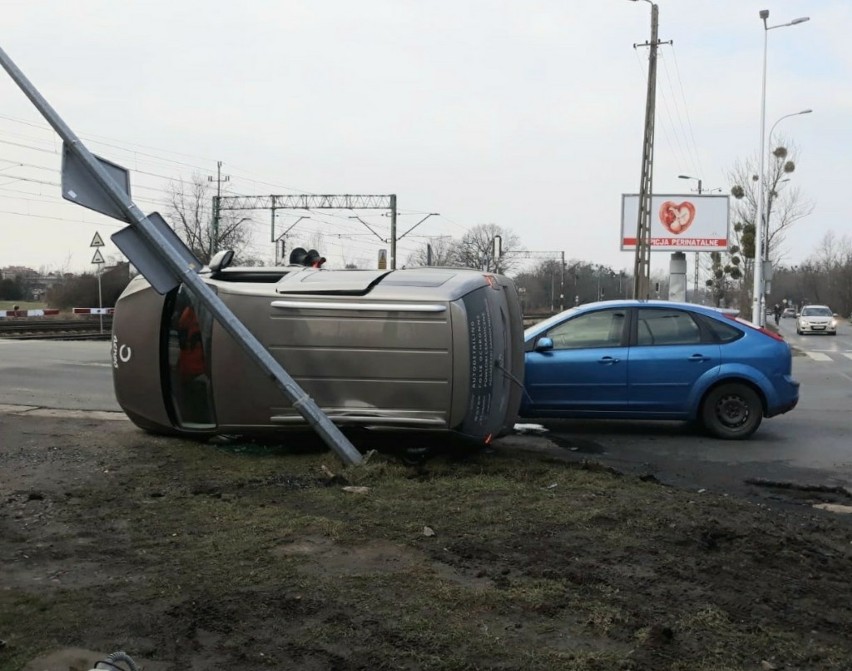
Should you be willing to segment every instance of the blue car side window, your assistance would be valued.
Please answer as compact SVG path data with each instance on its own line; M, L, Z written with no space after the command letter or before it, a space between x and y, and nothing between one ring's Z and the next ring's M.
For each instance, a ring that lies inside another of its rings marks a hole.
M567 320L551 329L545 335L553 340L553 350L611 347L616 347L621 345L626 315L624 310L611 309L582 314Z
M689 313L681 310L665 309L640 308L638 312L638 323L637 346L683 345L696 344L702 342L701 329Z

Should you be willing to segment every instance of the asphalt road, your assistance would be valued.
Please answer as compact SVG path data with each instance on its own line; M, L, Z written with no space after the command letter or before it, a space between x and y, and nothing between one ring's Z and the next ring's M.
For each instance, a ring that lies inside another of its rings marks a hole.
M687 487L738 490L751 478L808 485L852 487L852 447L848 438L852 408L852 325L843 322L838 336L796 336L794 319L781 320L781 332L797 350L793 366L794 375L802 383L799 406L791 412L765 421L751 440L730 442L713 439L680 422L597 422L574 420L545 422L547 440L569 458L592 459L628 473L651 476L665 483ZM109 342L19 341L0 339L0 405L25 405L76 410L120 411L114 397L111 378ZM545 443L539 438L509 438L504 440L529 449Z
M0 338L0 404L25 405L76 410L92 410L121 411L114 397L112 385L109 341L81 341L13 340Z

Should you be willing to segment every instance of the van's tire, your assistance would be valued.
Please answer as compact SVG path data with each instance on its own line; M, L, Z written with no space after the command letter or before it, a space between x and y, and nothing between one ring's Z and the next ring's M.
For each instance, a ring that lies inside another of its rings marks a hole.
M741 383L727 383L715 387L706 395L701 408L701 420L706 430L716 437L729 440L741 440L749 437L757 430L761 423L763 415L763 407L760 397L751 387Z

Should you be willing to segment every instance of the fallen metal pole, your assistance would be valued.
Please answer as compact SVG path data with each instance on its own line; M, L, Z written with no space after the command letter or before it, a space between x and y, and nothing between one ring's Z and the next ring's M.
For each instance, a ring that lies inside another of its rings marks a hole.
M80 161L98 184L118 208L127 222L139 232L144 239L158 254L159 259L168 269L177 281L187 285L220 324L245 350L285 395L299 413L346 464L354 465L362 463L362 455L301 388L257 339L233 314L221 299L198 275L198 268L188 262L138 208L107 171L102 162L90 152L8 56L0 47L0 63L15 82L62 139L66 146Z

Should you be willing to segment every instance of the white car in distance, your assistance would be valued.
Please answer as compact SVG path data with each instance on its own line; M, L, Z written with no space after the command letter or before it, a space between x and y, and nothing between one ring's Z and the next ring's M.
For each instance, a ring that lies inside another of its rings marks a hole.
M829 307L824 305L807 305L802 308L800 313L797 318L796 327L796 332L800 335L818 333L824 333L832 335L837 335L837 318Z

